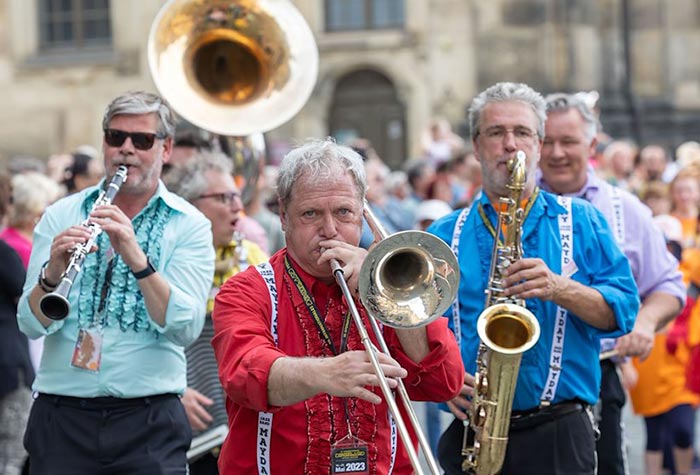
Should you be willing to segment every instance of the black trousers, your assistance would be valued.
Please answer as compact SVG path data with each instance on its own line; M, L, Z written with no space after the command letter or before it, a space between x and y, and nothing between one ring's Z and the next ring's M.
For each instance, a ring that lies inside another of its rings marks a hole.
M39 395L32 408L24 439L24 444L31 460L30 475L183 475L187 473L186 452L191 441L191 431L183 406L177 396L169 394L135 399L97 398L79 398L45 395Z
M627 461L624 444L625 443L622 422L622 413L626 400L626 396L615 364L609 360L603 360L601 364L601 385L599 407L599 418L598 425L600 432L600 437L596 445L598 459L599 473L607 475L624 475L628 473Z
M208 452L201 457L196 460L189 465L190 475L218 475L218 457L213 454L212 452Z
M595 436L590 418L586 410L581 406L579 410L564 413L560 416L539 418L534 424L517 422L511 425L504 464L500 475L596 475ZM455 420L442 435L438 449L438 460L447 475L462 475L461 466L463 458L461 454L464 427L461 421Z

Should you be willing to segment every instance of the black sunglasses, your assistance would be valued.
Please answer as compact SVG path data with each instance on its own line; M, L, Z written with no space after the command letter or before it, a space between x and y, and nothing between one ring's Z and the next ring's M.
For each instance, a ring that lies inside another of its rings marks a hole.
M130 138L132 143L136 149L144 151L151 149L156 139L164 139L167 135L163 133L127 132L115 129L105 129L104 134L105 142L112 147L118 147L122 146L128 136Z

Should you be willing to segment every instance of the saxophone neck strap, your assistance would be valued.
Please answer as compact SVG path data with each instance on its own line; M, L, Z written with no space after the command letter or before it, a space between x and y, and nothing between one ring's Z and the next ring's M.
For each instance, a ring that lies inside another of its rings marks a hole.
M485 226L493 237L496 238L497 233L495 228L488 218L481 202L478 205L478 211L482 221ZM527 218L532 207L536 201L539 194L539 187L536 187L532 194L522 206L524 208L524 212L523 221ZM499 213L497 206L494 205L494 209L496 209Z

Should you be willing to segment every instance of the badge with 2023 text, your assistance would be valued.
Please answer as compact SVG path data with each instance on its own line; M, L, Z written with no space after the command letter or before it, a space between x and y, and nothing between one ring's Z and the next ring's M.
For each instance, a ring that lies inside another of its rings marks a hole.
M368 459L368 446L357 439L347 437L333 445L331 455L331 471L332 475L341 474L365 475L369 474Z

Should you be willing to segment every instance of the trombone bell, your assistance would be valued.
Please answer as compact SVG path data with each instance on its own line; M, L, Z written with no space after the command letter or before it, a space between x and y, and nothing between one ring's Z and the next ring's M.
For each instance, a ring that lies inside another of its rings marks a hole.
M370 315L388 326L398 328L412 328L426 325L439 317L446 311L456 296L459 275L457 260L448 245L434 235L419 231L403 231L384 238L371 249L366 257L360 273L359 290L361 300Z

